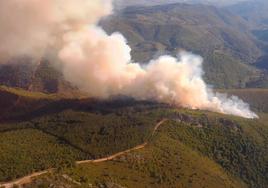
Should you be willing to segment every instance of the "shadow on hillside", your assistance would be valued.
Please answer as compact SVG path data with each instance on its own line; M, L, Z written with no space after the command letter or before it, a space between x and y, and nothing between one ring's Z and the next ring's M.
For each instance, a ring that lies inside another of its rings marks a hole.
M127 108L130 108L136 112L143 112L141 111L162 107L169 107L167 105L154 102L150 101L138 101L131 98L121 97L110 99L105 100L91 99L62 99L54 101L49 101L51 102L46 101L43 105L40 105L40 100L38 104L28 104L30 105L37 105L37 109L33 106L28 107L33 109L26 112L25 113L21 112L18 114L13 114L13 111L8 112L8 115L0 117L0 121L5 122L13 122L28 121L35 118L48 115L55 114L68 110L96 113L104 115L112 113L119 113L123 111ZM17 110L21 107L18 106L18 109L12 109Z

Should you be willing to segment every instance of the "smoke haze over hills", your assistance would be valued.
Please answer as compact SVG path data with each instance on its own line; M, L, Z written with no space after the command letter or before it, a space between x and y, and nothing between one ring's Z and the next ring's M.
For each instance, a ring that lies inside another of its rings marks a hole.
M226 5L230 5L245 1L253 1L251 0L116 0L115 2L115 6L118 8L122 8L128 6L148 6L165 4L178 3L184 3L201 4L206 4L219 5L221 6Z
M258 116L255 113L251 112L248 105L236 97L228 98L212 91L206 84L203 79L202 58L192 54L184 52L179 54L179 57L163 56L155 60L151 60L146 66L142 66L137 63L133 62L130 53L131 50L122 34L116 33L109 35L101 28L97 24L101 18L112 13L112 1L97 0L93 1L75 0L50 0L46 1L40 0L11 0L7 1L1 1L0 6L3 10L0 13L0 18L5 18L11 10L15 13L7 20L0 19L0 38L7 41L0 47L0 54L6 54L10 57L18 55L34 55L45 49L49 46L53 47L58 52L58 56L61 61L61 69L66 80L92 97L105 98L116 95L127 95L139 99L154 100L194 109L210 110L217 112L236 115L248 118L254 118ZM28 29L24 30L25 24L26 24ZM13 10L14 5L17 10ZM8 43L9 40L13 42Z

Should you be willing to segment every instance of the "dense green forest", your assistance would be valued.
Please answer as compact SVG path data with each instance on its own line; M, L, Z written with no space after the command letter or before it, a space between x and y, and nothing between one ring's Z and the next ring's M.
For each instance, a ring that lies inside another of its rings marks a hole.
M187 110L173 110L163 111L152 112L156 114L162 113L169 116L170 120L164 124L150 142L149 146L142 150L136 151L120 157L112 161L98 164L86 164L77 166L73 168L66 168L61 171L40 178L33 182L30 186L44 185L53 182L58 185L67 184L72 184L81 187L91 184L98 187L114 184L129 187L236 187L266 187L267 183L267 151L267 133L268 129L266 121L260 120L257 122L251 120L247 120L210 113L199 112ZM66 176L70 177L69 181L63 180Z
M136 187L141 184L148 187L175 187L179 185L183 187L214 187L218 185L225 187L250 187L263 188L267 185L268 141L268 118L266 106L253 98L257 95L261 98L266 98L267 90L250 90L244 93L245 90L228 90L229 94L237 94L247 99L259 113L261 119L255 120L250 120L237 117L196 110L189 110L148 101L136 101L130 98L121 97L102 101L91 99L65 99L58 96L49 97L42 94L29 95L21 90L11 90L7 88L4 91L17 97L7 98L11 101L19 97L20 101L15 104L24 107L30 104L31 110L14 114L10 120L4 113L0 118L0 182L7 181L27 175L33 172L51 168L56 168L51 174L45 175L32 182L28 187L46 187L47 184L60 185L70 184L74 187L82 187L90 184L100 187L110 183L129 187ZM112 161L96 164L75 165L75 161L102 158L136 146L145 142L149 143L145 148L119 157ZM163 119L169 120L162 125L152 137L152 133L156 124ZM28 115L34 113L34 117Z
M149 135L156 122L155 118L148 118L143 114L136 114L133 116L111 114L105 115L83 112L65 111L58 114L35 119L28 122L19 123L3 124L0 127L0 147L1 151L0 158L0 181L5 181L26 175L34 171L43 170L51 167L55 167L63 165L71 165L77 160L93 159L106 156L135 146L144 142Z

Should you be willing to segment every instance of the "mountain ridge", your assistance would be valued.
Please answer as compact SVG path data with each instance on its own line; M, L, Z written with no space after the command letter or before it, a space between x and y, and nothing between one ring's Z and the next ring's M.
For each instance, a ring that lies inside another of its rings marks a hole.
M257 87L266 87L268 82L262 68L254 66L254 63L260 61L263 51L260 47L259 41L252 35L247 22L227 9L219 8L209 5L194 5L178 3L169 5L161 5L150 7L130 7L122 10L101 21L100 24L109 34L118 31L122 33L127 39L132 51L133 60L142 64L161 55L166 54L176 56L180 50L186 50L203 56L204 60L204 65L205 79L208 83L216 88L234 88ZM34 91L40 91L49 93L66 92L73 93L76 89L64 80L63 76L60 72L53 64L59 61L54 54L53 58L44 56L41 60L35 60L26 57L22 58L14 58L12 63L0 65L0 84L6 85L12 87L19 87Z

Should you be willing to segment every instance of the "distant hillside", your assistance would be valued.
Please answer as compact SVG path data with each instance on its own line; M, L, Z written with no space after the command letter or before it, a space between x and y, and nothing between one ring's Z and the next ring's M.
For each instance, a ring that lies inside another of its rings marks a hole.
M115 0L114 3L117 9L121 9L130 6L152 6L164 4L178 3L182 3L201 4L209 4L223 6L234 4L238 3L242 1L248 1L246 0L216 0L218 1L212 0Z
M261 44L261 48L263 49L264 53L256 62L256 66L262 69L268 70L268 39L268 1L264 0L256 0L254 1L248 1L239 3L228 8L229 10L245 19L249 24L250 28L255 36L259 41ZM268 84L262 80L267 80L268 76L266 75L261 81L256 83L256 85L258 85L263 86Z
M169 4L164 5L145 7L129 7L118 12L114 15L102 21L101 24L108 33L119 31L127 38L132 49L132 54L135 61L143 63L147 62L151 59L163 54L177 55L178 51L182 49L187 50L200 55L204 58L204 66L205 78L207 82L217 88L234 88L257 87L268 87L268 78L267 73L262 70L267 68L266 61L268 58L262 51L268 50L268 45L255 38L252 34L247 21L228 10L207 5L193 4ZM39 62L30 58L22 57L12 59L8 65L0 65L0 84L12 87L18 87L33 91L40 91L48 93L71 93L77 90L64 80L61 73L57 71L50 61L55 61L44 58ZM266 34L257 32L262 38L266 38ZM259 70L251 65L257 62Z
M101 23L106 30L110 33L117 31L122 32L127 38L132 49L132 53L135 60L141 62L145 62L157 55L167 53L176 55L180 49L185 49L201 55L205 58L205 69L207 80L217 87L245 87L246 83L259 76L255 69L247 65L255 62L261 56L261 52L255 39L248 28L247 22L238 16L224 9L216 8L212 6L202 5L176 4L165 5L149 7L130 7L125 9L119 13L105 20Z
M222 92L226 92L228 93L239 97L245 101L250 104L251 108L256 111L267 113L268 113L268 89L232 89L230 90L225 90Z
M229 10L239 15L240 15L249 22L250 22L253 28L257 28L255 27L261 28L266 27L267 29L268 23L268 11L267 13L268 5L268 1L266 0L255 0L253 1L247 1L236 4L229 7Z
M39 91L47 93L60 93L64 92L66 93L74 91L74 88L68 83L64 80L63 76L49 61L44 59L39 62L30 58L22 57L24 58L17 58L13 59L11 63L0 65L0 85L4 85L10 87L16 87L25 89L31 91Z

